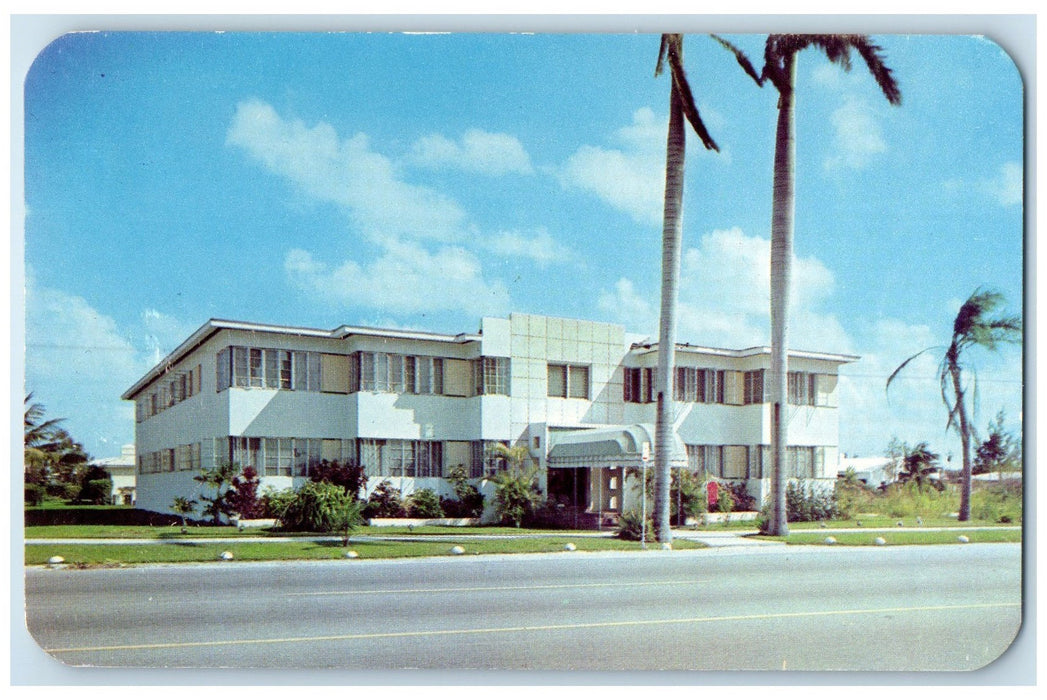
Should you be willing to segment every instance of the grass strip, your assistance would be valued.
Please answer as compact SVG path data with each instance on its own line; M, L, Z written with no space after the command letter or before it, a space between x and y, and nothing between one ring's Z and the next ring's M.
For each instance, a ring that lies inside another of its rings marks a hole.
M61 556L69 567L115 566L150 563L183 563L216 561L223 551L232 552L235 561L319 560L342 559L348 550L356 551L360 559L376 559L451 555L450 550L457 544L465 549L466 554L496 554L564 552L564 546L569 542L574 544L578 551L640 551L640 543L610 538L586 538L552 537L526 539L442 541L437 542L411 541L350 542L348 548L336 543L307 540L293 542L191 543L132 545L25 545L25 565L44 565L51 556ZM702 544L677 539L673 548L682 549L703 548Z
M189 526L183 534L180 526L110 525L48 525L44 526L25 526L24 533L25 539L99 539L114 538L170 540L187 539L257 537L271 536L275 537L296 536L302 534L276 531L269 528L245 528L241 530L232 526ZM495 535L530 536L566 536L575 534L568 531L491 526L467 527L435 526L409 527L376 527L364 526L354 530L355 535L391 536L410 535ZM600 534L595 531L589 534Z
M832 546L826 544L826 538L833 537L836 545L859 546L877 546L876 538L882 538L887 546L909 545L960 544L960 535L967 537L970 543L1017 543L1022 541L1022 532L1018 530L999 529L970 531L957 529L949 531L905 531L853 532L836 533L802 532L791 531L787 537L757 536L761 539L784 541L790 545L813 545Z

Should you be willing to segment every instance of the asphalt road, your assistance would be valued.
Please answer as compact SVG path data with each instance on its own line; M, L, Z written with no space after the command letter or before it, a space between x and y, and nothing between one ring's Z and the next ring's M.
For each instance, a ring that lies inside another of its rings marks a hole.
M1008 648L1021 622L1021 547L1014 543L955 546L835 548L799 547L731 548L694 551L454 557L439 559L252 564L235 562L184 566L150 566L110 570L26 570L26 613L30 632L47 653L66 664L126 667L407 669L588 670L838 670L859 671L974 670L991 662Z

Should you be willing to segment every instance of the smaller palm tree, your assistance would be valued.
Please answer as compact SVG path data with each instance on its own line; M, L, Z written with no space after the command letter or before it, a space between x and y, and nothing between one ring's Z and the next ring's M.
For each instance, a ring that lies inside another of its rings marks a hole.
M187 525L186 516L193 513L198 502L194 499L189 499L183 496L179 496L174 499L171 508L181 516L183 533L187 531Z
M927 442L920 442L910 449L906 450L899 479L904 483L915 483L918 488L922 488L938 470L939 455L930 451Z
M500 444L495 446L495 451L507 464L508 468L496 474L492 479L496 486L495 509L501 519L519 528L524 518L531 514L543 499L538 483L538 469L536 465L526 466L531 460L528 448L524 445L509 447Z
M977 289L962 305L955 319L951 343L946 347L938 369L941 397L948 411L947 429L953 428L960 434L961 443L962 467L960 521L970 520L970 500L972 484L971 438L975 432L968 411L966 398L968 389L963 376L966 371L976 381L976 376L968 356L975 347L994 352L1001 343L1020 343L1022 333L1022 320L1018 315L998 315L998 311L1005 302L1003 295L996 291ZM923 354L935 350L941 350L941 346L924 349L906 359L887 379L886 390L906 366Z

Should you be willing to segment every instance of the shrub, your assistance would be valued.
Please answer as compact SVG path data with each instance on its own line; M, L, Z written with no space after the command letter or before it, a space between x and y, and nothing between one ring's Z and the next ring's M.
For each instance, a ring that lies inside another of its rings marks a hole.
M440 506L447 517L460 518L478 518L482 516L484 505L484 497L476 486L469 484L464 468L460 465L451 469L448 479L452 482L456 498L440 498Z
M444 517L444 513L441 507L440 499L435 492L431 489L426 488L415 491L407 500L407 505L408 517L415 518L440 518Z
M211 518L214 525L221 524L222 518L231 516L234 510L229 501L231 481L240 474L240 468L238 464L231 462L225 462L214 468L201 470L198 474L194 476L194 480L209 488L212 492L199 495L200 499L206 504L203 509L203 515Z
M648 517L643 525L641 525L642 519L641 513L634 510L624 513L620 516L616 536L621 539L636 541L641 541L645 529L646 533L643 539L654 542L655 538L652 519Z
M358 499L361 488L366 484L366 478L363 467L349 461L342 463L336 460L330 462L323 460L315 467L310 469L310 479L319 482L323 481L341 486L346 492Z
M1004 485L993 485L985 488L975 489L971 497L971 513L973 518L1000 523L1022 523L1022 491L1021 486L1015 488Z
M38 484L25 484L24 489L24 501L26 506L39 506L43 502L46 491L44 487Z
M731 513L734 509L734 499L731 488L728 486L721 488L718 496L717 507L718 511L722 513Z
M374 490L363 507L363 517L368 519L373 518L401 518L406 517L407 513L400 490L396 488L387 480L383 480Z
M110 479L95 479L87 481L79 491L76 500L97 505L101 505L109 503L111 497L112 487L112 483Z
M290 488L279 490L268 487L260 498L260 509L262 517L269 518L274 518L282 522L284 513L289 504L293 501L296 495L295 491Z
M787 486L786 493L787 520L791 522L805 522L834 519L838 515L834 494L830 490L817 488L802 481L790 481Z
M282 529L293 531L316 532L343 532L346 544L350 531L362 521L361 515L362 505L353 495L349 494L340 486L325 482L307 482L301 486L284 510L281 521Z
M738 512L755 510L755 498L748 493L745 482L740 481L738 482L728 482L724 485L729 489L733 502L733 511Z
M544 500L538 487L537 478L537 470L532 468L527 470L515 469L498 473L493 479L496 485L495 508L500 520L504 523L510 523L519 528L525 519L531 517Z
M236 513L243 519L259 518L263 509L257 493L259 482L257 472L249 466L244 469L242 473L232 478L227 499L232 512Z
M187 521L186 516L194 513L197 502L195 499L190 499L180 496L175 498L171 506L173 510L181 516L183 530L187 525Z

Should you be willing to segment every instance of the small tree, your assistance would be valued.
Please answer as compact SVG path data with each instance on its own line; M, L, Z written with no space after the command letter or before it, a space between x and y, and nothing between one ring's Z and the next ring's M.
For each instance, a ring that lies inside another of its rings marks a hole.
M1002 409L997 415L994 421L989 425L987 438L978 445L972 472L974 474L981 474L996 471L999 475L999 482L1003 483L1003 473L1021 467L1021 443L1015 437L1004 428L1005 414Z
M85 468L81 468L67 475L67 480L77 482L77 493L74 499L78 502L100 505L110 502L112 491L112 481L108 471L98 466L92 465Z
M230 510L245 519L257 518L260 514L262 506L258 496L259 477L257 473L253 467L247 466L242 473L233 477L230 482L230 487L227 498Z
M543 499L538 483L538 469L534 466L525 468L524 463L529 460L529 451L525 445L518 445L512 448L496 444L496 452L507 462L507 469L495 475L492 479L496 483L495 509L502 522L510 522L516 527L520 527L524 519L532 514Z
M327 482L340 486L348 493L358 499L360 491L366 483L366 477L363 467L350 461L343 462L322 460L316 467L310 469L310 479L317 482Z
M294 499L284 508L282 520L283 529L294 531L317 532L340 532L343 536L343 545L347 545L350 533L362 520L362 505L353 495L349 494L340 486L326 482L306 482L296 493Z
M902 483L914 483L916 487L922 489L931 475L938 471L938 465L939 455L930 451L926 442L921 442L907 450L903 459L902 468L899 478Z
M396 488L387 480L383 480L374 490L363 507L363 517L368 518L399 518L406 517L407 513L400 490Z
M482 516L484 505L484 497L477 487L469 482L466 472L462 465L457 465L451 469L447 477L454 487L455 498L441 498L440 503L443 511L449 517L478 518Z
M407 500L408 517L415 518L441 518L445 516L438 495L431 489L420 489L411 494Z
M194 499L190 499L180 496L175 498L172 504L172 509L181 516L183 533L187 528L187 523L186 516L193 513L198 502Z
M200 495L201 500L206 504L203 509L203 515L212 518L213 525L220 525L223 517L228 518L235 511L230 502L230 483L241 472L238 464L231 462L224 462L215 468L202 470L193 479L211 490L210 493Z

